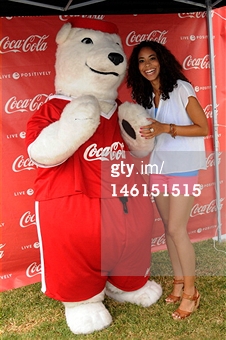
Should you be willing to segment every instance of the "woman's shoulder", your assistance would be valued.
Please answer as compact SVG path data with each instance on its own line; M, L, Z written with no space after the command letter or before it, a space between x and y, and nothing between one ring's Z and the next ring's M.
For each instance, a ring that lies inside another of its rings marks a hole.
M184 108L187 106L189 99L189 97L196 97L195 91L193 87L189 82L182 80L177 80L177 86L175 86L173 91L172 91L170 95L170 99L174 101L172 102L182 103L182 104Z
M190 82L184 80L178 79L177 82L177 87L175 88L192 90L194 91L194 89Z
M185 80L178 79L177 82L177 86L175 88L176 92L178 92L186 94L189 96L194 96L196 97L195 91L192 85L187 81L183 81Z

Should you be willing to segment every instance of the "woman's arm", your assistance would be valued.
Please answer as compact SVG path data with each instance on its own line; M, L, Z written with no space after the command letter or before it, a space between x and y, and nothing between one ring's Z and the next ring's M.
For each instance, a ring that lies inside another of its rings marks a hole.
M192 121L194 125L186 125L186 126L170 124L161 123L151 118L148 118L152 123L146 126L142 126L140 130L141 135L146 138L152 138L162 133L168 133L172 135L172 137L179 136L186 136L190 137L199 136L208 136L208 124L207 119L203 110L201 106L196 98L192 96L188 98L188 103L186 109L188 115ZM155 130L152 132L149 130L151 129Z

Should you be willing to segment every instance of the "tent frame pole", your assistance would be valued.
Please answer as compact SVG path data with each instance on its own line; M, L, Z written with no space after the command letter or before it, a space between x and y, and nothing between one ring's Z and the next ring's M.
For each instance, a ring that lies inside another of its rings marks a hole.
M214 150L215 170L215 186L216 196L217 218L217 222L218 242L221 242L221 215L220 211L221 209L220 198L220 191L219 168L219 162L220 164L219 155L219 150L218 127L218 115L217 110L216 89L215 74L214 51L213 35L212 16L212 7L211 0L206 0L207 21L208 29L208 35L210 62L210 67L211 89L212 102L213 124Z
M220 214L221 208L220 190L219 169L219 165L220 161L219 156L219 150L218 127L217 107L216 92L215 70L214 53L213 35L212 16L212 11L213 7L223 0L216 0L213 5L211 0L205 0L205 5L200 3L188 0L173 0L177 2L181 2L198 6L202 7L206 7L207 18L208 40L209 45L210 67L211 92L212 103L213 121L213 128L214 150L215 172L215 189L216 197L217 219L217 224L218 242L222 242L221 235L221 229L222 225L221 220L221 212Z

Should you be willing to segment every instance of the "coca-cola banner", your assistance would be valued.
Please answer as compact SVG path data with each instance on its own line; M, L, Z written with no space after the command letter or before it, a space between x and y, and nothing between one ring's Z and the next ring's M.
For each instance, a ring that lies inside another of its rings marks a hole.
M39 249L34 208L34 181L36 174L36 167L28 157L25 146L26 124L31 115L54 93L55 36L62 25L68 21L70 16L63 16L27 17L8 17L0 18L1 29L0 46L1 70L0 68L1 124L2 131L1 140L1 211L0 224L1 230L0 251L1 271L0 275L1 291L19 287L40 281L41 268L40 264ZM200 172L201 193L195 199L188 227L190 236L194 242L211 238L217 235L217 211L215 171L214 143L213 110L211 102L210 63L206 14L205 12L153 15L94 15L90 17L112 21L118 25L120 33L127 56L129 57L133 47L142 40L148 39L157 41L167 46L177 57L183 66L186 76L191 80L209 122L210 133L205 139L207 154L207 170ZM214 48L214 58L216 69L217 120L217 129L219 144L219 173L220 199L219 206L222 222L222 234L226 234L225 219L225 116L226 109L225 85L225 56L223 52L226 48L225 33L226 7L212 11ZM166 249L163 225L155 207L155 218L152 243L153 251ZM123 101L127 100L131 101L130 94L124 82L119 90L119 98Z

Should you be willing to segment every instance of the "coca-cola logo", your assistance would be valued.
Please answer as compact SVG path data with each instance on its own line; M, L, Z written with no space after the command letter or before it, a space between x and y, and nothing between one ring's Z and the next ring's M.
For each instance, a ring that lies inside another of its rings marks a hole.
M31 263L28 267L26 271L26 276L31 278L32 277L36 276L37 275L41 274L41 264L36 264L38 263L34 262L32 263Z
M26 170L33 170L37 168L37 167L30 158L26 158L26 160L23 155L19 155L15 160L12 165L12 168L13 172L20 172Z
M220 13L216 11L212 11L212 16L215 15L219 16L219 17L225 21L226 19L225 15L224 17L223 15L223 12L221 11Z
M132 46L136 45L141 42L146 40L150 40L155 41L164 45L166 44L167 40L166 34L169 32L165 30L162 31L158 30L154 30L148 33L143 33L139 34L135 32L137 31L132 31L127 35L126 40L126 45L128 46Z
M213 110L212 104L208 104L204 109L204 111L207 119L208 118L213 118L213 112L212 108ZM216 114L218 114L218 110L219 104L217 104L216 107Z
M151 247L157 246L164 245L166 244L165 233L163 234L162 235L158 237L152 238Z
M111 146L103 147L105 148L102 147L98 149L96 143L92 144L85 149L83 156L86 161L94 161L98 160L102 161L117 160L121 158L126 158L126 155L124 149L124 144L119 142L114 142Z
M188 55L184 60L183 62L183 66L184 70L197 69L205 69L210 68L210 64L209 55L207 55L202 58L193 58L192 55Z
M4 256L4 250L2 250L5 246L7 244L0 244L0 258L1 260Z
M207 168L215 166L215 155L216 154L212 153L207 157L206 162ZM222 153L220 151L218 155L219 156L218 159L218 166L221 162L221 157L220 157Z
M7 114L11 114L17 112L26 112L30 111L32 112L39 109L48 99L50 95L44 94L37 94L34 98L24 99L17 99L16 95L12 97L6 102L5 107L5 111Z
M23 52L42 52L46 50L48 46L47 45L47 41L44 41L50 36L48 35L42 35L44 36L36 35L31 35L25 39L20 39L16 40L12 39L11 41L9 36L7 36L3 37L0 41L0 54L4 54L12 52L12 53Z
M178 13L179 18L183 18L181 19L185 18L200 19L200 18L202 19L206 17L206 12L192 12L190 13ZM213 17L213 12L212 15Z
M28 211L24 213L20 219L20 223L19 221L20 227L25 228L33 225L37 225L36 224L35 214L31 214L31 213L32 212Z
M69 18L76 17L88 18L102 20L105 18L105 15L60 15L59 18L62 21L67 21Z
M208 104L203 110L204 110L206 117L207 118L212 118L212 104Z
M206 116L206 118L212 118L212 104L209 104L203 109Z
M205 205L201 205L198 203L194 205L191 211L190 216L193 217L198 216L196 215L201 215L206 214L213 213L217 211L217 208L216 199L215 199L210 202L210 203ZM223 202L225 198L221 198L223 199L220 199L220 210L221 210L223 205L222 202Z

